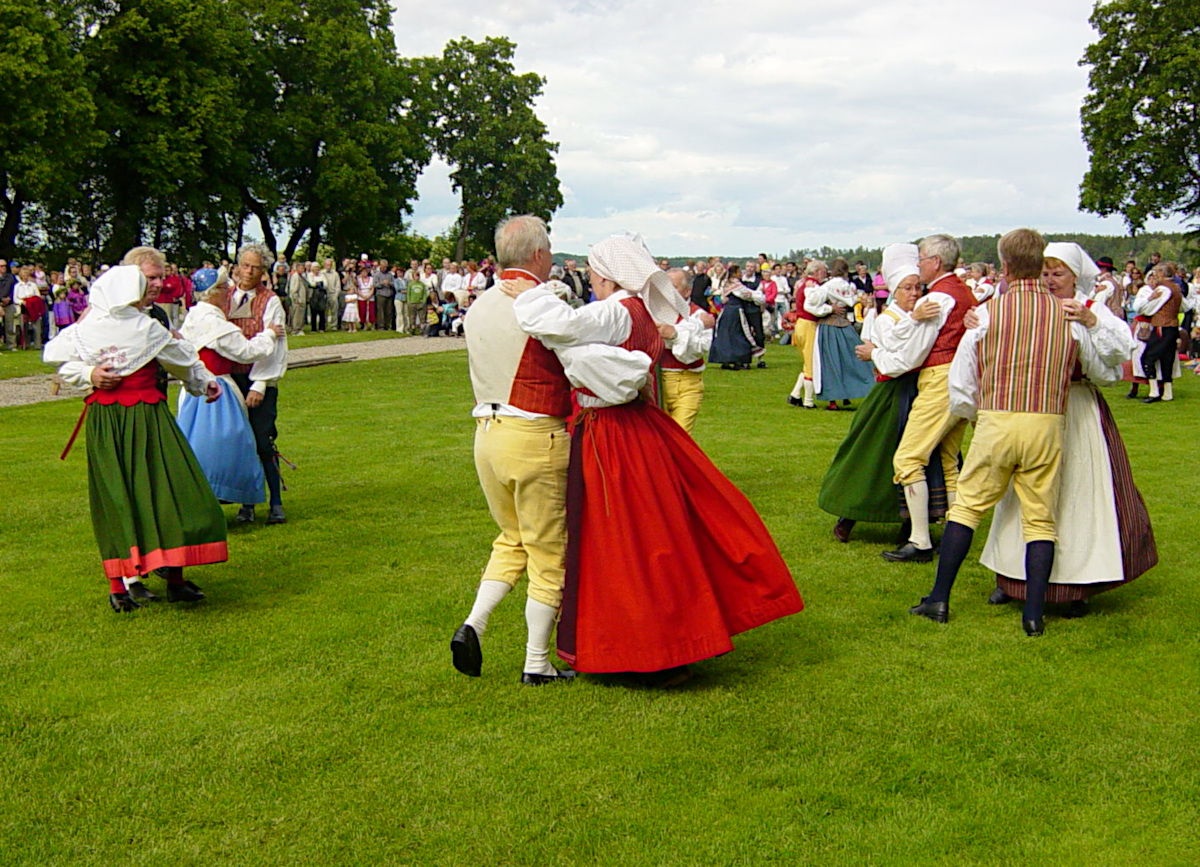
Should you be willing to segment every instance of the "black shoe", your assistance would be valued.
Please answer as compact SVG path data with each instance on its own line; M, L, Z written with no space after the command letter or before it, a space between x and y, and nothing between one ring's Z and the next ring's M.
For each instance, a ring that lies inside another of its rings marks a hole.
M521 679L521 683L525 685L540 686L555 683L569 683L578 675L574 670L568 669L556 671L553 675L523 672Z
M721 363L721 370L737 370L737 365L732 363Z
M255 511L253 506L243 506L238 512L235 519L237 523L253 523L255 520Z
M894 540L894 544L898 547L903 546L910 538L912 531L912 524L910 519L905 518Z
M851 532L857 521L851 519L839 518L836 523L832 531L833 537L839 542L844 543L848 543Z
M1013 601L1013 597L1003 591L1000 587L996 587L987 599L987 604L996 606L1006 604Z
M142 602L152 602L159 601L159 596L150 591L141 581L132 581L127 583L127 593L131 597Z
M765 361L759 361L757 364L757 368L762 369L766 369L768 366Z
M131 598L128 592L122 593L110 593L109 598L110 605L115 613L131 612L138 609L142 606Z
M1163 402L1161 396L1151 396L1151 397L1142 398L1141 402L1145 404L1151 404L1159 402Z
M267 519L265 524L272 525L286 523L287 519L281 504L270 507Z
M919 615L938 623L948 623L948 602L931 602L924 598L919 604L909 609L909 614Z
M465 623L457 629L451 640L452 660L454 668L460 672L472 677L481 677L482 654L478 636L473 628Z
M803 402L801 398L796 398L790 395L789 395L787 399L788 405L795 407L803 407Z
M656 689L668 689L683 684L691 678L690 668L686 665L659 671L640 674L636 679L644 686Z
M842 404L842 406L848 407L851 406L851 400L849 399L843 399Z
M193 582L184 580L182 583L172 583L167 585L167 600L172 603L179 602L195 602L205 599L205 593L197 586Z
M1069 605L1067 611L1062 615L1066 619L1077 619L1086 616L1089 612L1090 608L1086 599L1072 601Z
M881 552L881 556L890 561L897 562L930 563L934 558L934 548L920 549L910 542L894 550Z
M1036 637L1044 634L1044 618L1038 618L1034 620L1022 620L1022 625L1025 632L1028 637Z

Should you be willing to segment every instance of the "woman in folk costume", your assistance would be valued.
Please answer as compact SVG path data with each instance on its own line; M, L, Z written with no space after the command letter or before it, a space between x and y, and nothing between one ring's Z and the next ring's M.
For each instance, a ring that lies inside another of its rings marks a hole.
M871 310L864 325L865 342L859 353L875 364L877 383L862 403L822 482L817 505L823 510L838 517L832 533L839 542L847 542L856 522L905 523L909 517L902 491L893 481L892 457L897 447L916 391L918 368L930 349L955 300L944 293L935 293L926 300L921 299L917 246L910 244L895 244L883 250L883 271L894 301L878 316ZM947 508L945 485L940 462L935 460L926 469L931 494L928 512L933 519L944 515ZM903 540L908 538L909 528L902 531Z
M623 403L597 394L568 352L581 344L608 344L657 360L664 350L657 323L689 328L686 303L637 237L613 237L592 246L589 256L593 290L600 302L575 311L542 288L519 295L513 307L521 328L560 354L581 408L575 420L567 495L568 537L565 592L558 634L558 653L582 672L659 672L658 685L680 682L688 676L685 666L733 650L731 636L801 610L804 606L787 567L763 523L745 496L716 468L692 439L657 406L654 379L630 378L619 367L596 371L590 379L607 388L625 382Z
M765 297L761 291L749 287L741 282L742 272L736 264L731 263L720 284L721 307L709 355L709 363L718 364L725 370L750 368L752 359L763 354L764 348L757 340L757 334L761 332L761 305L765 303ZM757 332L751 320L756 316L758 325Z
M804 309L817 319L816 335L811 376L816 399L828 402L827 409L838 410L838 399L848 404L851 399L865 397L875 385L871 365L856 358L855 349L861 342L847 315L857 301L857 289L846 279L850 273L845 259L839 258L832 261L830 278L819 286L805 291Z
M58 365L61 380L80 389L97 386L85 399L89 489L93 526L110 587L109 603L118 614L141 607L127 592L123 579L162 569L168 581L168 601L197 601L205 596L196 585L183 579L183 567L226 561L226 520L192 451L154 382L159 363L178 378L190 393L217 400L221 388L189 344L173 337L167 330L141 311L145 280L138 266L117 266L106 271L91 288L89 309L81 321L63 330L44 350L44 361Z
M1044 284L1057 297L1090 312L1090 317L1072 323L1080 353L1072 378L1066 406L1060 493L1055 516L1058 540L1045 602L1070 604L1068 618L1086 614L1088 597L1130 582L1158 563L1158 557L1149 516L1133 479L1126 450L1107 403L1095 386L1121 382L1123 365L1135 348L1128 327L1105 306L1088 299L1099 270L1084 250L1074 243L1049 243L1045 249ZM997 573L997 586L989 601L992 605L1025 598L1024 564L1025 552L1020 505L1011 488L996 507L981 562Z
M264 502L265 478L243 396L230 375L235 364L252 364L270 357L284 328L278 325L269 326L250 340L227 318L225 311L231 286L224 268L218 273L207 268L210 273L198 272L196 280L196 303L188 312L181 326L181 336L198 350L201 361L218 379L224 398L215 402L207 402L184 391L180 392L177 422L189 442L214 494L223 503L258 504Z

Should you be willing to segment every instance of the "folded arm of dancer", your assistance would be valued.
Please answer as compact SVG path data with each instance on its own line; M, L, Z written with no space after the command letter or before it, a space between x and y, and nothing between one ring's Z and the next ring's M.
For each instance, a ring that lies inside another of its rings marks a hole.
M1133 302L1132 309L1134 314L1149 317L1158 312L1170 299L1172 294L1169 288L1161 285L1155 288L1145 285L1139 290Z
M937 314L931 319L917 320L894 305L888 308L899 316L899 320L894 320L886 311L876 319L872 333L874 348L871 354L871 360L882 375L894 378L920 366L928 355L955 304L955 299L946 293L934 292L919 301L918 306L929 303L938 306Z
M680 329L681 322L677 323L675 336L669 339L663 338L666 347L680 363L687 365L707 356L711 347L714 329L706 327L700 317L708 314L704 310L699 310L689 316L686 321L694 322L699 326L697 330L689 328Z
M198 396L204 396L210 382L214 382L215 378L198 358L195 349L187 342L172 336L157 356L157 361L171 374L181 381L189 393ZM87 364L77 355L74 341L70 336L71 327L60 332L56 339L46 345L42 359L47 363L60 365L58 375L63 382L77 389L85 390L93 387L92 376L95 366Z
M804 310L818 319L832 315L833 307L829 300L829 294L824 284L810 285L804 290Z
M558 298L552 290L539 286L524 291L515 298L513 308L519 327L528 334L539 339L550 349L587 344L605 344L616 346L629 339L633 320L623 305L615 302L615 297L574 309ZM701 329L701 323L690 318L679 323L675 327L680 333Z

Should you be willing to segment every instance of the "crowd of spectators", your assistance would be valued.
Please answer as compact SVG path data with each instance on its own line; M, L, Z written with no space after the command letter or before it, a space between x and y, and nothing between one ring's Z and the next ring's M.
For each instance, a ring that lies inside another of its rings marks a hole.
M490 288L499 276L493 259L455 261L443 257L439 266L429 259L397 263L364 255L357 259L289 262L281 257L266 278L285 306L289 333L372 330L429 336L462 336L473 298ZM49 270L43 262L17 263L0 259L0 307L3 311L3 349L38 349L60 329L72 323L86 309L89 286L107 266L95 267L70 257L62 270ZM762 254L741 264L719 258L689 260L681 267L692 286L692 303L717 315L735 283L748 288L761 308L766 339L788 343L796 320L795 289L819 260L779 261ZM1200 284L1200 267L1192 272L1153 253L1143 267L1130 257L1119 271L1107 257L1098 260L1104 273L1101 282L1111 287L1104 300L1121 317L1131 321L1133 300L1146 282L1175 281L1187 295L1190 285ZM193 300L193 269L169 262L157 304L177 329ZM854 312L858 320L872 304L880 306L887 293L881 273L860 261L853 264L850 281L860 292ZM571 258L553 268L552 277L563 284L562 296L575 306L592 300L587 270ZM959 273L982 302L1001 284L994 263L959 263ZM1182 342L1200 345L1200 333L1192 334L1191 312L1183 323ZM205 260L198 268L215 268L218 264ZM668 270L671 264L664 258L659 266Z

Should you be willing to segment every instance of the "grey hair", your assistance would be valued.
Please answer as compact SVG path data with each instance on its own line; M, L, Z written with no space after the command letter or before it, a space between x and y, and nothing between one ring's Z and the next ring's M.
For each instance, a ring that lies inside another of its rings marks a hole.
M961 255L961 247L959 243L954 237L944 234L933 234L923 239L919 245L919 253L922 258L929 257L937 257L940 261L941 271L949 272L954 270Z
M150 246L138 246L129 250L124 256L119 264L124 265L133 265L140 266L144 263L151 262L165 268L166 262L165 256L162 252L155 248Z
M807 277L814 277L819 269L824 268L828 271L828 265L824 260L816 259L811 259L805 267L804 274Z
M241 246L237 252L235 260L236 264L241 264L241 260L244 255L251 253L258 255L262 260L264 268L268 270L275 264L275 257L265 245L260 243L248 243Z
M195 293L195 301L215 304L220 294L220 289L215 285L199 293Z
M677 289L682 286L686 287L688 284L688 275L683 269L677 268L670 268L667 273L673 284Z
M531 215L516 215L503 219L496 229L494 238L498 262L501 269L514 266L529 265L539 250L551 251L550 242L546 224L541 218Z

